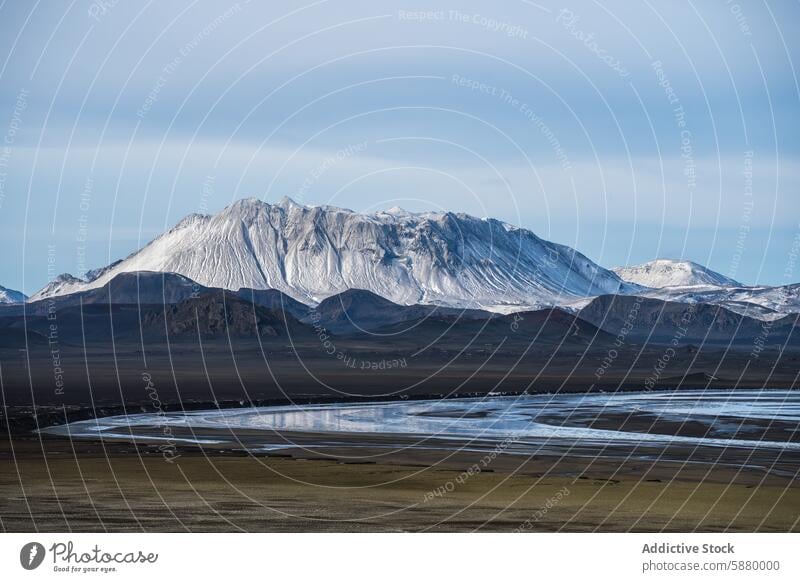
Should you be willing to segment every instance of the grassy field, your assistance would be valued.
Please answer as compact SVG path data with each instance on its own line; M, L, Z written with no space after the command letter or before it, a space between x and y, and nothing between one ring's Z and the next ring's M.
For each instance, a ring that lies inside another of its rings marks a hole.
M217 453L185 452L171 464L151 448L119 444L102 445L58 439L44 440L44 449L35 437L2 442L0 462L0 517L3 531L572 531L800 531L800 490L794 480L733 468L660 464L598 462L591 459L528 459L500 455L482 472L464 477L464 471L479 459L464 454L443 460L415 452L377 463L353 463L302 455L280 458Z

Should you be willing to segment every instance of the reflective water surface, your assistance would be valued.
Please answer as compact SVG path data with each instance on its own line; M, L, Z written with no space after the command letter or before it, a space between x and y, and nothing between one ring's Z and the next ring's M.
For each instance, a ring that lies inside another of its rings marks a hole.
M800 391L777 390L682 390L667 392L555 394L437 400L265 407L128 415L76 422L42 431L74 438L106 438L148 441L170 440L201 445L234 445L256 451L290 447L302 436L303 447L331 446L345 442L351 445L388 446L393 443L430 448L476 448L500 441L510 442L507 453L529 453L546 445L596 447L634 446L733 447L746 449L800 451Z

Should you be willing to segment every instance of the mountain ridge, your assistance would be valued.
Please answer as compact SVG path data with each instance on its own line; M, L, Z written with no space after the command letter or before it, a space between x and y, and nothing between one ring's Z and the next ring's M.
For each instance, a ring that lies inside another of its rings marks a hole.
M26 295L19 291L0 286L0 304L12 304L23 303L28 299Z
M660 258L637 265L620 267L612 269L620 278L628 282L651 288L706 286L717 287L744 287L741 283L692 261Z
M89 282L64 277L33 296L37 299L102 286L121 272L164 271L184 275L204 286L235 290L240 288L276 289L301 302L312 305L352 287L368 290L393 302L405 305L421 303L505 311L538 308L585 296L636 290L574 249L543 240L530 231L493 219L479 219L466 214L390 212L363 214L335 207L307 207L287 199L273 205L253 198L237 201L214 216L192 214L127 258L103 270Z
M256 302L293 301L292 312L302 319L305 309L351 289L366 291L397 305L425 305L457 309L484 310L504 314L556 307L575 312L600 295L642 296L671 302L716 304L740 314L770 321L800 310L800 285L749 287L691 261L658 259L639 265L606 270L572 248L543 240L531 231L491 218L479 218L456 212L409 212L398 208L367 214L333 206L306 206L286 197L274 205L254 198L240 199L216 214L190 214L130 256L86 273L83 280L63 273L28 299L28 303L102 287L121 274L150 272L176 274L205 289L247 290L260 296Z

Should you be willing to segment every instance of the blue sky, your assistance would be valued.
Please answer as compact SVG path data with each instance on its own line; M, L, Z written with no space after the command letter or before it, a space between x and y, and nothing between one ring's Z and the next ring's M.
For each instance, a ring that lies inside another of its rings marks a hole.
M0 219L0 236L7 251L0 265L0 285L33 293L55 272L79 273L127 255L190 212L215 212L245 195L275 202L285 195L309 204L331 204L369 212L398 205L411 210L444 209L500 218L576 248L607 268L662 257L692 259L748 284L782 284L800 281L795 265L800 231L800 94L796 69L800 4L795 3L731 2L441 2L415 3L377 2L272 3L80 1L68 3L5 2L0 9Z

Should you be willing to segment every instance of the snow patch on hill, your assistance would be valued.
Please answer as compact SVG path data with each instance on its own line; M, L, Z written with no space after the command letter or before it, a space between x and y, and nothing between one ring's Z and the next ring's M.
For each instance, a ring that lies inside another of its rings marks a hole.
M0 303L5 304L21 303L26 301L27 297L22 293L18 291L0 286Z
M709 286L722 287L743 287L740 283L723 275L691 261L664 259L657 259L640 265L625 267L618 267L612 270L625 281L652 288Z

